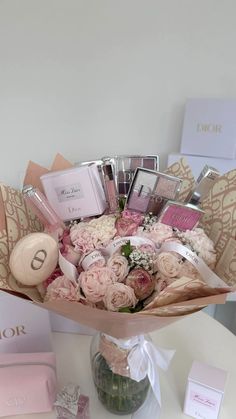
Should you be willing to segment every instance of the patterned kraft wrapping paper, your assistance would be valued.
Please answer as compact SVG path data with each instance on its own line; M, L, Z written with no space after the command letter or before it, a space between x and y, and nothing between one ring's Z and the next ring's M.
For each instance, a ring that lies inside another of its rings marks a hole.
M68 318L117 338L124 338L150 332L166 326L189 314L196 312L209 304L224 304L225 300L230 289L224 288L210 288L202 280L195 281L184 277L168 286L161 294L159 298L150 304L141 312L133 314L103 311L74 302L60 301L42 302L39 294L35 288L22 286L14 279L10 272L8 262L11 251L19 239L29 233L42 230L42 226L38 220L25 205L22 193L4 185L0 185L0 288L8 292L12 292L23 298L27 297L40 307L53 311ZM184 179L181 192L181 199L187 196L194 183L194 179L185 161L181 159L179 163L172 165L167 172L180 177ZM24 184L29 183L41 188L39 176L49 171L30 161L27 171ZM57 155L52 166L51 170L60 170L73 166L61 156ZM236 183L235 185L235 197L236 195Z

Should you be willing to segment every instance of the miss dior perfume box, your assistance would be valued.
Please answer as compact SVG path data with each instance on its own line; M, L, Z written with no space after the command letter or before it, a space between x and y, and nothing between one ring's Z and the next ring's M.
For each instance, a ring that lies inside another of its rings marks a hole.
M181 143L181 154L215 157L221 158L232 159L236 158L236 100L230 99L189 99L186 104Z
M187 390L186 391L184 409L184 413L194 418L209 419L218 419L221 405L223 398L227 376L227 372L223 370L198 361L194 361L190 372L188 378Z
M53 209L63 221L67 221L84 217L89 217L102 214L106 208L106 201L102 185L97 166L94 164L88 166L76 167L60 171L51 172L40 177L46 196Z

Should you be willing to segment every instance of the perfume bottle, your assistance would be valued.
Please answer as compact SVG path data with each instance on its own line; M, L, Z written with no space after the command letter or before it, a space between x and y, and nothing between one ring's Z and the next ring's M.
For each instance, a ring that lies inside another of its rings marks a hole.
M102 166L102 171L104 180L103 180L105 192L110 213L115 212L116 212L118 207L117 198L117 192L114 177L112 165L109 161L105 161L103 165Z
M41 191L31 185L25 185L22 190L23 196L27 204L38 217L45 227L49 232L53 232L58 229L64 229L65 225L63 222L52 208L46 198Z

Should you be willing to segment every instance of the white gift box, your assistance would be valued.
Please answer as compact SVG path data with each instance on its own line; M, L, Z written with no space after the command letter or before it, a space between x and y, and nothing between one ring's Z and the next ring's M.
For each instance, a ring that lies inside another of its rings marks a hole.
M179 154L169 154L168 157L168 166L178 161L183 157L184 157L191 168L192 171L195 178L196 179L205 165L207 164L207 165L215 168L221 173L219 174L223 174L231 170L236 169L236 159L225 159L205 157Z
M233 159L236 158L236 100L224 99L189 99L186 104L182 136L181 145L181 153L186 154Z
M219 415L221 405L224 393L227 376L227 372L221 369L196 361L194 361L188 377L188 381L185 399L184 409L184 413L194 418L209 419L217 419Z
M17 297L11 295L4 292L0 292L0 353L35 352L48 352L52 351L51 336L51 330L48 311L40 308L27 301L25 301Z

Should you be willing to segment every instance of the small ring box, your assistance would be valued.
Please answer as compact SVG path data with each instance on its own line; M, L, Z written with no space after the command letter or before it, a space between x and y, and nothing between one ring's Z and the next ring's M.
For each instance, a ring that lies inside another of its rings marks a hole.
M227 372L221 369L196 361L194 361L188 377L188 381L185 399L184 409L184 413L194 418L209 419L217 419L219 416L220 409L223 398L227 376Z

